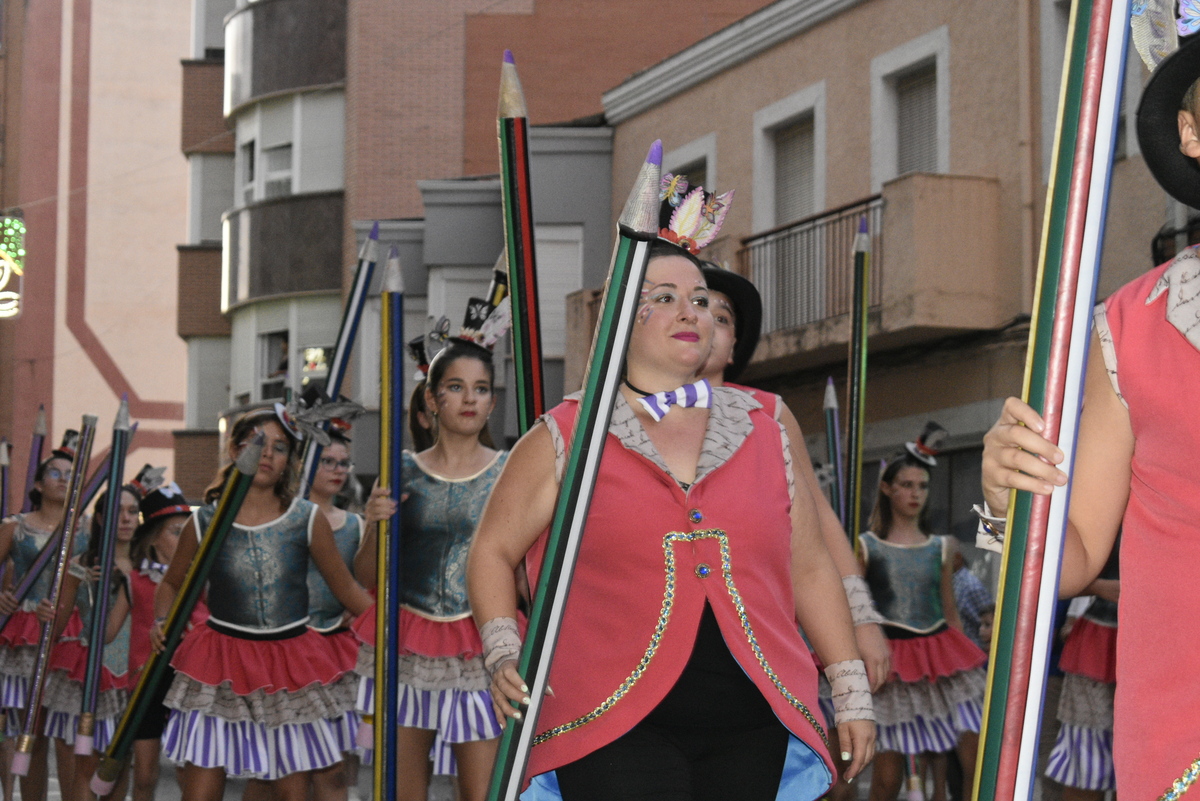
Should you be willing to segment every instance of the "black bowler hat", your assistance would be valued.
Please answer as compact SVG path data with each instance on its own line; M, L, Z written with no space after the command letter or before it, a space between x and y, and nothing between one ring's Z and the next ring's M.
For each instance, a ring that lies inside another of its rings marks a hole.
M1182 99L1188 89L1200 76L1200 36L1187 42L1158 66L1145 87L1137 114L1137 132L1140 147L1147 166L1157 181L1172 197L1193 208L1200 208L1200 164L1181 152L1177 118L1182 106Z
M158 521L169 517L190 515L192 510L179 487L173 481L161 485L144 496L139 503L139 510L142 520L134 534L135 541L146 534L152 526L156 525Z
M739 274L721 267L715 263L705 261L702 267L702 272L708 288L725 294L732 302L735 320L735 343L731 364L725 369L724 378L728 381L735 381L748 364L759 341L762 318L762 303L760 294L752 282Z

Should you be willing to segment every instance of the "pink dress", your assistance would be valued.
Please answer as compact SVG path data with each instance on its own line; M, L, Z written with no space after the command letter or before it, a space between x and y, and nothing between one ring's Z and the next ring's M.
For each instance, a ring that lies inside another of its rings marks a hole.
M1200 645L1192 624L1200 613L1200 594L1196 588L1196 565L1200 563L1200 427L1195 418L1200 405L1200 351L1165 317L1169 304L1185 305L1200 284L1200 261L1194 249L1187 249L1172 261L1127 284L1097 309L1097 325L1111 379L1128 409L1135 440L1129 501L1124 517L1120 557L1121 589L1117 638L1114 752L1118 798L1153 799L1167 794L1173 783L1200 767L1200 694L1196 687ZM1160 279L1172 289L1156 292Z

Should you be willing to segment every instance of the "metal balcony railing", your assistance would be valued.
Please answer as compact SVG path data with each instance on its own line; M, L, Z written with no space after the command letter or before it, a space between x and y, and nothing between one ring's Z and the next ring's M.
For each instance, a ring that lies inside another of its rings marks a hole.
M853 246L860 219L866 215L871 243L869 303L873 309L882 303L884 252L882 232L884 204L881 194L874 196L745 238L739 253L744 273L750 276L763 297L763 333L806 325L850 312L853 292Z

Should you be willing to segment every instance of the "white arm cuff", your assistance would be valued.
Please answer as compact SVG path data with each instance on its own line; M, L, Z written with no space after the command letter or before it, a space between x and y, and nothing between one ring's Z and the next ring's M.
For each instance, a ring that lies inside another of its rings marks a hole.
M825 668L824 673L830 684L834 715L835 725L855 720L876 720L875 716L869 682L863 661L855 659L835 663Z
M848 601L853 622L855 626L872 623L881 624L886 622L885 618L876 610L868 585L863 577L856 575L849 575L841 579Z

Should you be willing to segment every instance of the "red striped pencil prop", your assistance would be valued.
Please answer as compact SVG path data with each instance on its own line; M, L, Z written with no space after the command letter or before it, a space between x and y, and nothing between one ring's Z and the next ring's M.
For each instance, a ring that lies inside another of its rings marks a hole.
M397 766L398 743L396 723L399 705L399 681L398 670L400 603L400 560L401 514L396 514L378 523L377 550L377 587L374 713L372 717L375 756L374 765L374 798L379 801L396 798L398 785ZM391 497L399 505L402 494L401 456L404 426L404 391L403 278L398 254L394 249L389 255L381 289L381 399L380 466L379 485L389 487Z
M73 461L71 478L68 487L66 511L60 527L61 536L54 576L48 597L49 601L56 609L75 540L75 532L82 512L83 472L90 458L98 420L95 416L85 415ZM54 620L41 624L39 643L28 695L28 706L20 735L17 740L12 765L12 773L22 776L28 775L33 747L41 710L48 664L54 647Z
M33 503L30 494L33 489L37 468L41 462L47 430L47 423L44 405L40 404L34 426L30 450L23 498L21 508L21 513L27 513L33 510Z
M518 669L530 688L531 701L520 720L508 719L501 740L488 796L489 801L517 801L536 729L536 725L571 578L591 500L645 274L650 247L658 232L662 144L655 140L618 221L618 235L605 289L570 451L551 525Z
M324 392L331 401L336 401L340 394L349 362L349 357L356 339L366 301L378 258L379 223L375 222L360 251L353 284L345 305L332 357L329 363ZM301 471L303 496L307 498L319 464L322 446L310 437L306 440ZM327 431L329 423L325 422L321 424Z
M867 377L868 316L869 304L870 238L866 215L861 218L853 248L854 275L850 346L849 351L847 460L848 460L845 522L848 534L857 553L861 531L863 440L865 424L865 397Z
M526 104L511 51L506 50L502 64L498 118L502 195L512 312L513 356L516 384L518 432L523 435L545 411L543 366L529 160L528 126Z
M1098 272L1129 29L1130 0L1078 0L1072 11L1055 152L1048 197L1023 396L1047 423L1044 436L1064 450L1062 469L1072 475L1095 289ZM1067 516L1069 485L1048 497L1017 493L1010 508L1002 566L974 797L979 801L1013 801L1032 797L1037 764L1037 750Z
M111 793L126 760L141 722L159 704L156 693L162 682L169 677L170 661L188 625L191 613L203 590L214 561L235 521L258 467L265 439L261 431L240 453L225 483L213 514L162 627L164 646L162 651L152 653L144 665L121 718L115 727L113 737L90 783L90 789L100 797Z
M77 726L74 752L79 755L90 755L93 751L93 737L101 671L105 646L107 622L111 599L112 577L121 504L122 480L131 432L127 399L123 397L113 426L112 443L108 461L108 497L105 505L100 547L100 577L97 584L88 637L88 656L80 714Z

